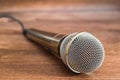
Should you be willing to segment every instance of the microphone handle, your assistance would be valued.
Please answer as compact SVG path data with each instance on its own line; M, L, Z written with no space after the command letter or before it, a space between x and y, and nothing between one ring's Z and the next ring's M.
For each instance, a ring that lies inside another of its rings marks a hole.
M60 58L59 49L60 44L62 40L66 37L66 35L55 33L47 32L39 30L33 29L27 29L26 32L26 37L28 37L28 38L36 43L40 44L42 46L53 54L59 58Z

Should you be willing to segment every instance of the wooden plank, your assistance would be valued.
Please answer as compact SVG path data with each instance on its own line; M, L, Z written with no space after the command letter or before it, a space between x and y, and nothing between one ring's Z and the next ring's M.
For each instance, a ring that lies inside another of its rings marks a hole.
M40 46L38 46L28 40L21 34L21 30L15 22L11 20L5 19L1 19L0 22L0 80L103 80L119 80L120 78L120 47L120 14L119 7L115 6L107 5L107 7L103 8L103 5L100 5L96 8L95 6L89 7L91 6L84 8L84 6L74 6L73 5L74 9L70 9L69 7L64 9L64 8L59 9L57 8L45 9L47 8L38 9L32 10L34 9L29 9L28 11L24 11L22 8L20 11L10 11L6 8L5 12L3 11L0 13L4 13L8 12L11 15L15 16L15 17L20 19L25 24L26 28L34 28L51 32L63 33L64 34L69 34L73 32L78 32L87 31L93 34L100 39L103 44L105 48L105 53L106 55L105 60L102 66L96 71L92 73L88 74L75 74L68 70L62 62L61 60L50 54Z

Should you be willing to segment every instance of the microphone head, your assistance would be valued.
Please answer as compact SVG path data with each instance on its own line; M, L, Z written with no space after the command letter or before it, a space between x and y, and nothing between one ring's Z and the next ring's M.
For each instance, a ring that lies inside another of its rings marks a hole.
M65 38L61 43L60 48L60 55L62 60L67 67L68 65L68 68L71 68L69 69L76 73L87 73L92 72L99 68L103 62L104 58L104 49L102 43L95 37L91 34L87 32L84 32L80 33L75 33L71 34L66 37Z

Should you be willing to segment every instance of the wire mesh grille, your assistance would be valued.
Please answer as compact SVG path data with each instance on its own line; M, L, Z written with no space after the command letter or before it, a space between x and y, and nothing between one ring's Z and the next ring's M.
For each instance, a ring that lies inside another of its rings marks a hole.
M72 40L74 41L71 41L68 52L68 63L70 68L81 73L91 72L98 68L101 64L103 62L104 56L104 50L102 45L101 42L92 35L90 33L84 32L82 34L81 32L79 36L79 34Z

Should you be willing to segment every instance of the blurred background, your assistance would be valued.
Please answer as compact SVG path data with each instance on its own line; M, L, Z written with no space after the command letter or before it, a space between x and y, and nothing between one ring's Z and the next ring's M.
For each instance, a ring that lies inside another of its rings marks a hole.
M0 13L2 14L6 14L13 15L20 19L25 23L27 22L30 24L25 24L32 27L34 27L31 25L40 26L48 26L48 27L56 25L57 28L57 26L61 26L63 25L64 27L73 26L73 27L78 26L82 28L84 25L84 27L87 26L91 27L94 25L86 25L90 23L101 22L106 23L115 22L119 22L120 20L120 0L0 0ZM107 26L103 26L107 28L109 27ZM66 24L68 25L66 26L65 26ZM87 28L83 29L86 30L86 29ZM53 23L54 25L51 24ZM70 23L68 24L66 23ZM48 23L45 23L46 22Z

